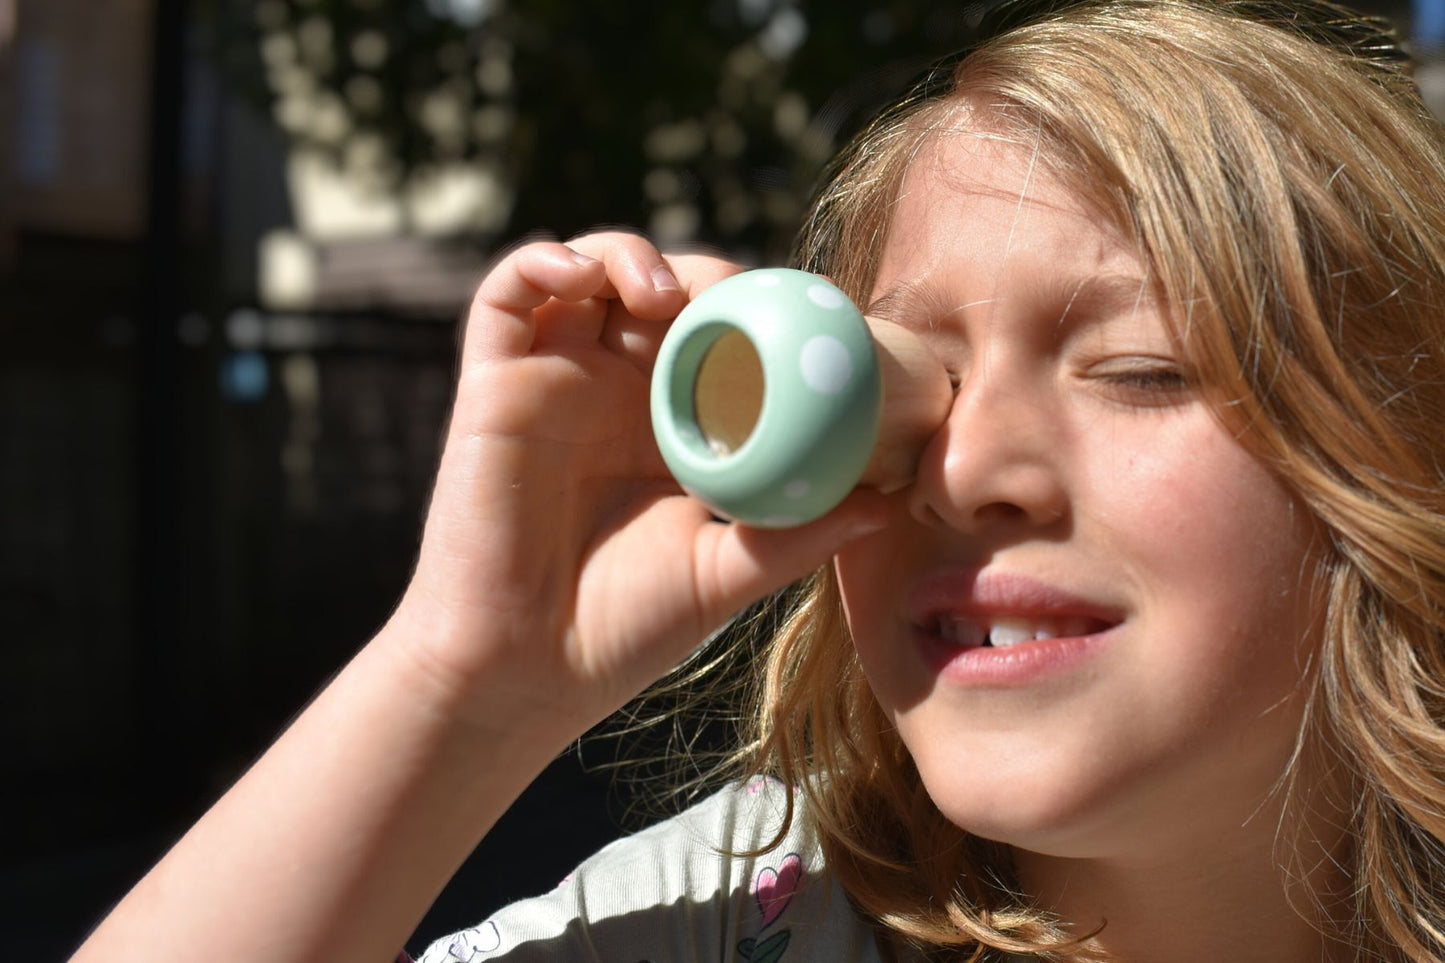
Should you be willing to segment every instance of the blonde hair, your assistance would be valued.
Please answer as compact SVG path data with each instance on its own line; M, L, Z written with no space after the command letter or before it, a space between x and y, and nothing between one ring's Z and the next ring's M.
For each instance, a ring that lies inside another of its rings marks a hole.
M1292 488L1329 534L1324 642L1307 677L1306 745L1322 746L1349 779L1351 910L1332 934L1369 958L1426 961L1445 957L1445 495L1445 159L1439 127L1426 111L1388 34L1328 3L1086 0L1027 6L1034 11L968 53L868 129L838 161L801 237L797 261L867 300L902 176L917 150L962 102L985 108L990 123L1036 141L1052 170L1137 243L1180 323L1180 338L1209 381L1221 417ZM1096 956L1089 941L1064 932L1013 889L1007 851L952 826L932 805L901 742L874 698L854 656L831 573L819 573L769 651L742 760L797 787L801 815L817 827L828 864L859 909L887 932L918 945L984 954L986 948Z

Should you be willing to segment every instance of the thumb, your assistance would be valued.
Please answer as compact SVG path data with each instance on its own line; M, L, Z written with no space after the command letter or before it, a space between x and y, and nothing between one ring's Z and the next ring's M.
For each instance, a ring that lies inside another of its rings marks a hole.
M699 536L699 605L707 620L720 622L757 599L819 568L846 544L882 530L890 523L890 502L876 490L865 488L856 490L825 516L800 527L784 529L761 529L734 523L708 526Z

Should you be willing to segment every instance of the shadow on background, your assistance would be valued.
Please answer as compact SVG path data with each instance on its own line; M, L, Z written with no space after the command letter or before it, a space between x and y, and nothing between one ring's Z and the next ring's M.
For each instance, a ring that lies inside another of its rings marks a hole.
M484 0L0 0L0 179L0 310L7 345L0 358L0 716L6 832L0 838L0 938L13 956L60 959L386 618L409 574L451 390L457 319L493 251L537 229L565 235L602 223L634 224L666 244L709 243L744 261L780 263L818 170L843 138L932 58L959 45L990 4L917 0L691 0L660 4L530 4ZM549 769L448 888L411 946L475 921L502 901L547 889L583 856L617 833L627 794L567 756ZM1417 10L1423 42L1445 41L1438 3ZM1406 4L1373 5L1403 18Z

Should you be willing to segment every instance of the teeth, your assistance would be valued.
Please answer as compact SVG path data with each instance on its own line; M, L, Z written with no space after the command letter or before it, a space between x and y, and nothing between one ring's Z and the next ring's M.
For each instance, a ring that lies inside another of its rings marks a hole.
M1037 620L1018 616L1001 616L985 622L961 616L940 619L939 633L945 641L966 647L989 645L996 647L1008 647L1030 641L1083 636L1099 630L1103 626L1087 617L1071 616Z
M1015 645L1038 637L1036 624L1030 620L1018 618L997 618L990 623L988 635L989 641L996 647L1005 647Z

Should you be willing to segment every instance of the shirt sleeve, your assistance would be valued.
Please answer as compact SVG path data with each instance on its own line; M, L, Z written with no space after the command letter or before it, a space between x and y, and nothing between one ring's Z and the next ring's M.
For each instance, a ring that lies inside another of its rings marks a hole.
M778 845L757 856L743 855L771 841L784 815L787 790L774 780L757 779L720 792L677 817L611 844L582 864L549 894L510 905L474 927L435 941L417 963L549 963L553 961L606 961L610 963L662 963L666 961L717 961L721 963L799 963L809 959L845 963L880 963L871 928L856 915L838 884L826 873L814 838L797 820Z

